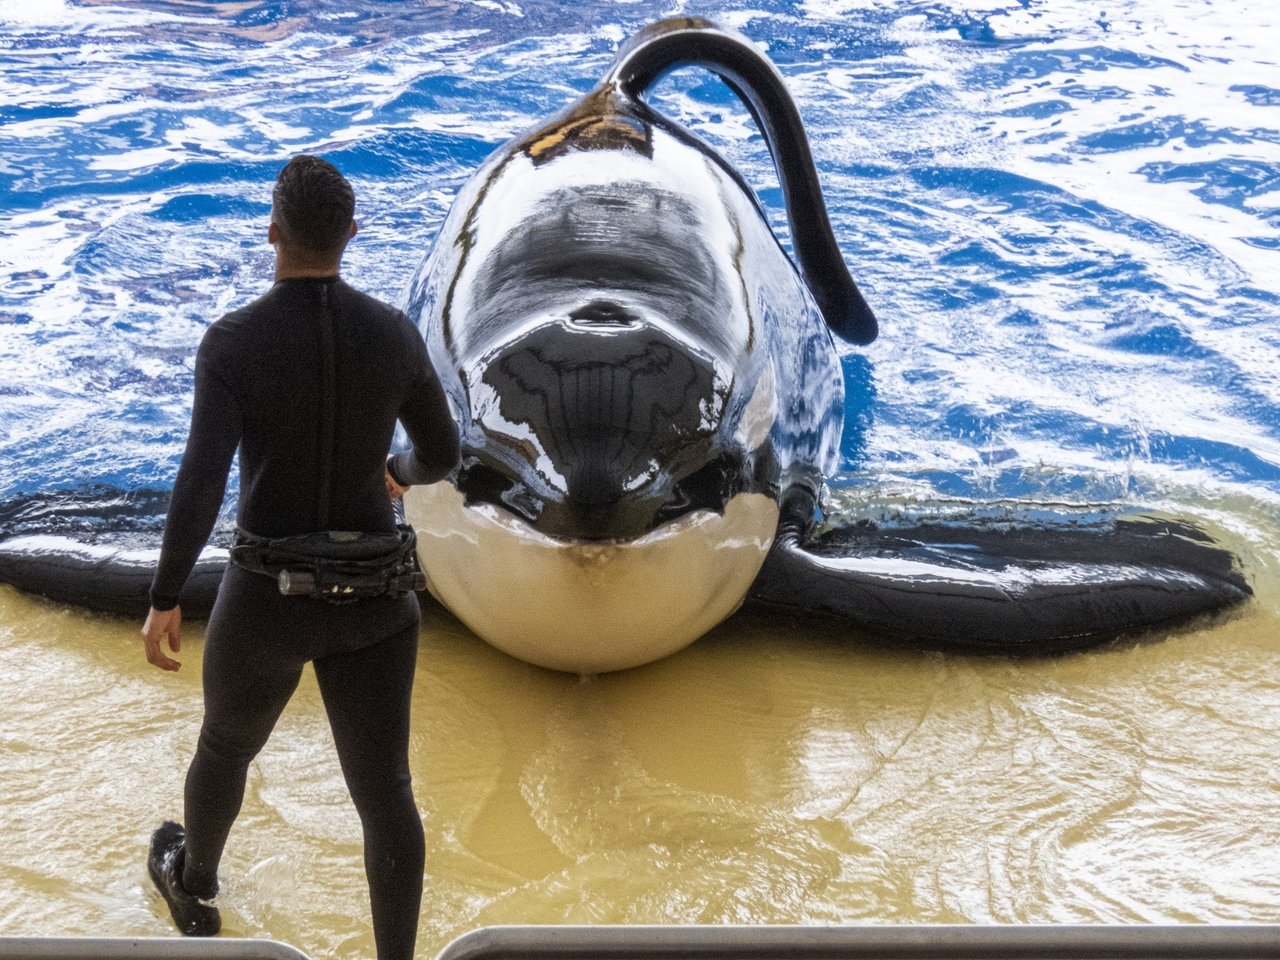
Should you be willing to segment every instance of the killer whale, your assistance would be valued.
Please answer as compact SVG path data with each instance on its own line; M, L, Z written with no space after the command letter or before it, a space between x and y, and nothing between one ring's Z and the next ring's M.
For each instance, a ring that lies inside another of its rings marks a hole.
M462 428L463 462L455 476L406 497L432 593L480 636L516 656L552 668L589 672L639 665L690 643L744 604L836 619L854 629L941 648L1019 654L1053 653L1231 605L1250 595L1235 558L1188 525L1113 515L1090 523L926 523L818 529L815 522L824 480L837 468L844 388L835 339L861 345L876 338L878 322L845 265L831 229L800 118L776 69L741 34L692 17L652 24L624 45L604 80L577 103L497 150L460 191L432 249L410 284L406 309L421 329ZM718 73L746 104L773 155L785 199L796 264L773 236L752 189L725 160L642 99L660 75L682 66L699 66ZM36 523L31 534L0 542L0 579L59 599L123 612L143 609L151 571L146 550L118 548L109 528L92 548ZM209 551L182 601L189 615L210 604L222 558ZM150 507L135 498L115 527L145 541Z

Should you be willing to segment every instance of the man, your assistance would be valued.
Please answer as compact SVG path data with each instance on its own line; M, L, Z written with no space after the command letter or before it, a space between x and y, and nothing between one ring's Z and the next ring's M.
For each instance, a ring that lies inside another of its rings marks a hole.
M149 662L166 671L180 668L163 650L180 651L179 594L217 518L233 454L240 449L239 529L259 541L321 531L397 532L391 501L410 484L439 481L459 462L458 433L422 339L404 314L348 286L338 276L341 255L356 232L352 187L331 164L312 156L298 156L285 166L277 178L267 239L275 247L275 284L263 297L215 322L197 350L191 431L173 493L143 636ZM423 876L423 832L412 792L407 755L411 691L417 648L419 609L413 592L390 592L340 606L312 596L285 596L275 578L233 562L226 572L209 621L203 658L204 720L184 791L184 828L168 821L153 836L148 867L182 932L210 936L221 927L215 906L218 862L242 801L248 765L265 743L308 661L312 661L348 787L361 819L378 960L401 960L413 955ZM398 418L414 444L412 451L386 458Z

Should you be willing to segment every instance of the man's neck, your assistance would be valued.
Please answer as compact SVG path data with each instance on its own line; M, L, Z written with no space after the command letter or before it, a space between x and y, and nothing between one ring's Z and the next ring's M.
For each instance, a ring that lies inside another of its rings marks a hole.
M309 263L303 264L277 255L275 265L274 280L278 281L290 279L310 279L335 277L339 275L340 267L340 260L322 264Z

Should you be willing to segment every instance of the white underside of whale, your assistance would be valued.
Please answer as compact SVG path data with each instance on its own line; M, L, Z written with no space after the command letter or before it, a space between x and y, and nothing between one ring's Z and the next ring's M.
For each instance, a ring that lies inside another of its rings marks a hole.
M564 541L547 537L513 515L486 503L469 507L455 486L443 482L414 488L406 495L406 515L417 531L418 549L430 592L477 635L512 656L548 668L585 674L623 669L652 662L686 647L736 610L758 574L774 538L779 516L777 503L761 493L738 494L729 501L723 513L696 510L636 540L617 542Z

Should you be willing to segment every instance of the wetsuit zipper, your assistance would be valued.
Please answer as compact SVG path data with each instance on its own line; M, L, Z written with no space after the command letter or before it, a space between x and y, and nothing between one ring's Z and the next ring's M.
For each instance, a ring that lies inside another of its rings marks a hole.
M336 428L336 359L333 319L330 310L328 283L318 285L320 301L319 315L321 358L321 405L319 451L319 482L317 494L317 515L316 530L329 530L333 479L334 443Z

